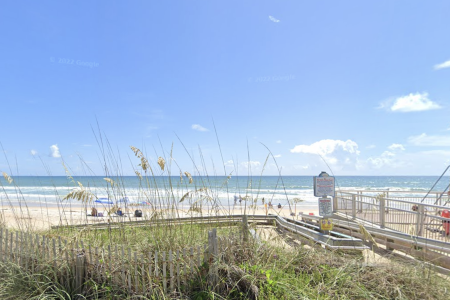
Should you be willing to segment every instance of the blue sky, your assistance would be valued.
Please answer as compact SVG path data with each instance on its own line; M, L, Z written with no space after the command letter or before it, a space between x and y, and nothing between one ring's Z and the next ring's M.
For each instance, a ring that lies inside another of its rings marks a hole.
M130 144L144 150L153 164L159 155L168 158L173 142L173 156L182 171L224 174L224 163L226 172L241 175L256 174L275 175L279 173L272 157L264 166L269 147L283 175L316 175L322 170L328 170L320 155L337 175L439 175L450 162L450 76L449 1L231 1L174 1L4 1L0 13L1 48L0 64L1 142L6 155L0 158L0 170L17 175L64 175L61 158L75 175L95 174L104 175L98 127L122 163L120 168L124 174L133 174L132 166L138 163L129 149ZM223 155L222 161L213 124L216 128Z

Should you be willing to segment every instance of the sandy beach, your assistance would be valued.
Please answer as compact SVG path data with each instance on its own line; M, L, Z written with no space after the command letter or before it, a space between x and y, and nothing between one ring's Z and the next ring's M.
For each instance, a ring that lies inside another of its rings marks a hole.
M123 210L125 215L121 217L114 213L108 214L107 209L97 209L104 216L91 216L91 207L74 206L64 207L49 206L45 207L39 206L7 206L5 205L1 207L1 213L0 220L9 228L38 231L48 230L53 226L91 224L109 222L122 222L143 220L150 219L152 215L156 212L163 218L172 218L226 215L240 215L245 213L249 215L256 215L273 214L291 218L289 207L284 207L280 208L274 207L266 210L264 206L259 206L255 208L256 209L243 206L228 207L226 206L216 210L205 208L200 211L190 212L186 209L182 207L174 209L154 209L139 207L129 207ZM318 215L317 207L311 206L297 206L296 213L297 217L301 213ZM134 210L142 210L142 217L134 217Z

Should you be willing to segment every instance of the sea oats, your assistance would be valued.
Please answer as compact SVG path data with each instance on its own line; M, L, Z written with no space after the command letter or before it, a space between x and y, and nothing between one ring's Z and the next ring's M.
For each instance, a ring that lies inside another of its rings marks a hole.
M3 175L5 179L6 179L9 184L10 184L14 181L13 180L7 173L3 172Z
M144 156L142 152L142 151L137 148L133 146L130 146L131 149L134 153L136 157L140 158L141 162L142 163L138 165L145 171L150 170L151 172L151 169L147 159Z
M135 173L140 179L141 181L143 179L142 175L137 171L135 171Z
M365 228L363 224L358 223L360 229L360 233L364 236L365 240L366 240L373 243L374 245L378 247L378 246L375 240L371 234Z
M65 170L65 172L68 179L70 179L75 185L75 182L69 171L67 167L65 165L63 160L62 162L63 167Z
M183 202L186 198L190 196L190 192L186 192L188 193L185 193L182 197L179 202Z
M111 184L112 188L113 187L115 183L112 179L108 178L103 178L104 180Z
M189 184L193 183L193 179L190 173L186 171L184 174L189 178Z
M161 157L159 157L158 160L158 162L157 162L160 167L162 171L164 171L165 165L165 160Z

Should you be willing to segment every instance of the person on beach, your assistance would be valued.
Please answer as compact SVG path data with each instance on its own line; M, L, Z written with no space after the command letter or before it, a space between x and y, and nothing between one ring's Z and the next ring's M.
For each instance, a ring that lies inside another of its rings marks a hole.
M239 203L243 202L242 201L242 197L240 195L239 197Z
M273 206L270 200L268 203L269 208L273 208Z
M279 210L280 209L282 208L281 203L278 204L278 205Z
M98 212L96 208L94 207L92 207L91 212L91 216L97 216L98 214Z
M234 197L234 205L238 204L237 203L237 200L238 198L235 194Z

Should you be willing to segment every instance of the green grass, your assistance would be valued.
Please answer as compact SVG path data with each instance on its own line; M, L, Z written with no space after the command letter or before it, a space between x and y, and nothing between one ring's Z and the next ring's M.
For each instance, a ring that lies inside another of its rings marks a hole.
M236 227L227 226L218 228L218 236L227 236L232 243L221 252L218 265L219 277L219 284L213 287L208 284L208 273L210 266L205 263L200 267L196 276L192 277L182 291L166 297L157 289L149 299L301 299L447 299L450 288L450 280L439 275L418 262L405 262L393 258L388 265L366 266L362 255L358 252L329 251L318 247L311 248L299 246L295 247L287 246L281 247L279 241L262 242L251 239L247 244L241 241ZM49 237L61 234L68 238L77 238L96 246L104 246L112 242L122 242L135 251L145 253L149 251L174 249L180 247L203 245L207 242L207 232L218 224L186 225L172 225L170 229L162 226L148 227L136 227L126 226L109 230L69 229L46 232ZM28 274L15 265L2 263L0 267L0 299L76 299L76 293L69 288L54 282L52 273ZM106 282L91 280L86 283L86 298L91 299L115 299L146 299L135 295L127 295L126 291L119 286L110 285ZM171 235L164 238L164 231Z

